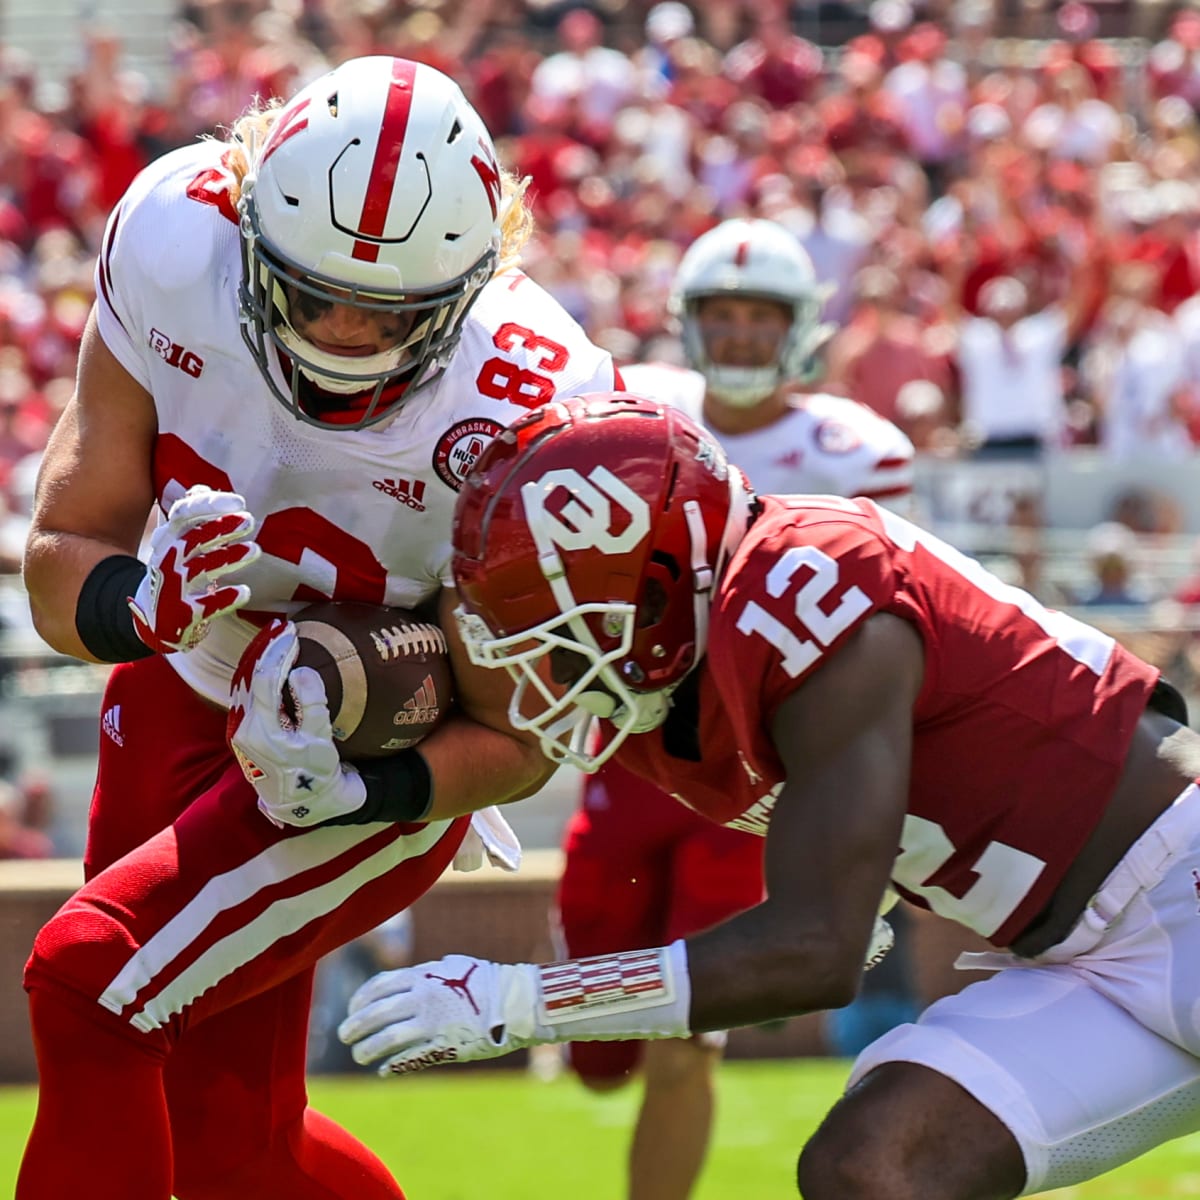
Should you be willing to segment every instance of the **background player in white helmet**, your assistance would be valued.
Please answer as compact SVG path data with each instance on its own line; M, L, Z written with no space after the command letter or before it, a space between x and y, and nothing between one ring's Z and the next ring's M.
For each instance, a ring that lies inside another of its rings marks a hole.
M813 391L807 385L820 374L819 351L834 329L820 320L827 288L819 282L806 252L790 231L772 221L735 219L724 222L697 239L683 256L674 279L669 304L678 322L690 371L659 364L629 367L622 372L628 390L673 404L716 434L732 460L748 474L756 489L762 493L809 492L864 496L887 503L911 492L913 448L907 437L892 424L854 400Z
M243 115L226 142L209 141L170 153L143 171L111 215L97 267L98 300L84 337L77 389L45 456L25 571L38 631L61 652L114 664L105 696L106 720L86 856L88 883L39 934L26 972L42 1087L17 1193L22 1200L71 1195L137 1200L262 1198L396 1200L402 1191L373 1153L306 1105L303 1075L312 966L322 953L374 927L427 888L454 856L471 810L532 791L547 774L536 749L513 735L505 715L508 690L468 663L447 616L455 599L449 572L451 510L464 473L489 441L522 411L551 397L614 384L612 362L516 264L529 224L519 185L498 166L489 134L452 80L423 64L379 56L346 62L277 109ZM319 680L307 671L289 679L295 628L273 621L320 597L414 607L441 614L456 674L458 712L422 744L370 767L341 769ZM160 510L147 564L133 556L151 508ZM276 721L283 685L302 702L298 724ZM235 673L249 690L226 723Z
M824 290L803 248L789 231L768 220L726 220L694 242L681 260L670 298L693 371L662 364L634 365L621 370L628 390L669 403L708 427L756 488L769 493L808 492L863 495L891 504L906 503L911 490L913 446L900 430L853 400L807 391L804 386L819 370L816 357L831 329L820 321ZM760 901L762 893L761 838L716 825L612 761L584 780L580 807L564 831L565 868L558 892L558 917L566 949L575 956L652 946L710 926ZM628 1081L640 1063L644 1092L629 1154L628 1194L632 1200L681 1200L691 1192L707 1150L714 1110L714 1074L725 1036L708 1034L687 1040L575 1043L567 1050L572 1067L590 1088L605 1091Z

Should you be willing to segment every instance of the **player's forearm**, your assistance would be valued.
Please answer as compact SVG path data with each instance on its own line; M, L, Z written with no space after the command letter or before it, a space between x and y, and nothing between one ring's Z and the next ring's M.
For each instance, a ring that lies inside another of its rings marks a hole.
M419 749L429 768L433 787L433 804L428 819L446 819L493 805L511 802L534 793L551 777L554 769L537 747L457 714L422 741Z
M98 563L115 555L131 554L129 549L95 538L53 530L34 529L27 543L23 571L34 627L43 640L62 653L91 662L101 661L84 646L78 632L76 620L78 601L84 582Z
M459 955L377 975L357 991L338 1033L361 1065L375 1064L381 1074L400 1074L442 1063L480 1061L539 1043L602 1040L681 1038L702 1030L748 1024L845 1003L852 997L862 964L850 973L855 981L842 991L819 987L820 967L803 957L788 957L773 964L747 940L737 952L727 940L705 936L645 950L625 951L540 965L492 963ZM891 943L890 930L879 921L868 961L876 961Z
M833 930L781 931L773 924L769 905L762 905L701 934L652 950L623 953L530 968L538 977L535 1040L575 1041L620 1037L655 1038L751 1025L843 1006L853 1000L863 968L861 956L848 962L844 943ZM588 984L594 980L595 993L588 995ZM868 960L876 960L874 943Z
M532 1023L532 1041L563 1041L674 1037L765 1022L842 1006L853 1000L862 971L861 959L846 969L844 947L834 933L784 938L767 930L752 910L705 933L651 950L628 952L518 969L536 974L536 1006Z
M788 931L774 927L768 905L761 905L687 940L691 1001L689 1025L692 1032L725 1029L845 1006L854 998L861 973L861 959L848 963L837 930L813 927Z

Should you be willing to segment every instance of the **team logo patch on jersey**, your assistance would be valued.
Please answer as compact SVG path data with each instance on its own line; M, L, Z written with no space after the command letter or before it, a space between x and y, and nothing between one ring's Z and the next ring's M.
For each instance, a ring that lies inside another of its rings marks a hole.
M853 428L836 420L823 420L814 429L814 439L818 447L827 454L847 454L857 449L863 444L860 436Z
M432 464L439 477L455 491L459 491L466 475L489 443L505 430L504 424L487 418L476 418L456 423L439 438L433 453Z

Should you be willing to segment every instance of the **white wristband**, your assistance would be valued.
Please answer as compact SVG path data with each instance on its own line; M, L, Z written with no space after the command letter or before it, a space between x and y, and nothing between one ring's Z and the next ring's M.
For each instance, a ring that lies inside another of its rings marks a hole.
M610 1040L689 1037L690 987L685 942L680 938L668 946L636 951L627 951L538 966L537 1041Z

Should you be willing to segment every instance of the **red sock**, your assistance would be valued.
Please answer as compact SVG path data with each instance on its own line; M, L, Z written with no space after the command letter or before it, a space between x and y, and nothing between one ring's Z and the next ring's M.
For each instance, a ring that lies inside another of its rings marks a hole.
M169 1200L171 1195L172 1157L161 1061L55 990L35 986L30 992L30 1014L40 1077L37 1113L17 1181L16 1200L62 1200L81 1196L91 1200Z
M289 1155L300 1177L291 1180L288 1186L264 1194L263 1200L338 1200L351 1196L356 1200L404 1200L404 1195L389 1171L373 1152L324 1114L310 1108L305 1113L299 1126L290 1131L287 1139Z
M230 1169L185 1183L177 1183L179 1200L405 1200L404 1195L386 1167L369 1149L323 1114L309 1108L288 1129L282 1130L261 1154Z
M165 1071L174 1142L176 1195L182 1200L403 1200L403 1192L375 1154L334 1123L306 1106L305 1059L311 978L307 972L190 1027L175 1046Z

